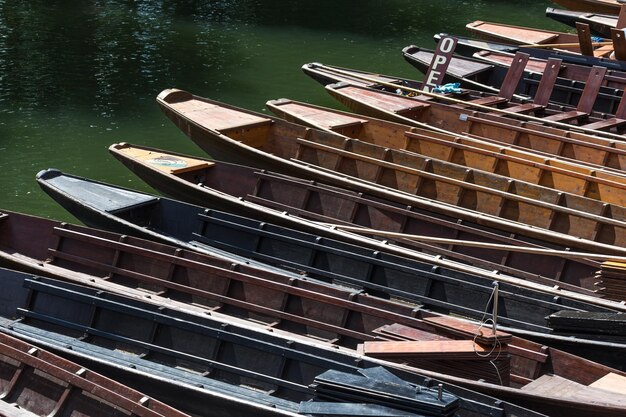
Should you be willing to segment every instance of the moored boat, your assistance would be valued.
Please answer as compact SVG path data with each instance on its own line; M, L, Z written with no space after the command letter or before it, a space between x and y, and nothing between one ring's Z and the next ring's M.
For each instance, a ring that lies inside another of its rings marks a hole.
M474 137L446 134L402 124L287 99L269 100L266 105L271 111L286 120L322 130L326 130L362 141L396 149L401 149L439 160L449 161L460 165L509 176L511 178L534 183L567 192L622 206L626 206L626 198L622 190L626 189L626 177L588 168L583 165L550 158L512 146L497 145Z
M171 248L154 244L150 250L131 244L120 236L107 236L98 231L94 237L84 228L60 224L10 212L6 221L14 224L12 235L19 238L23 224L35 220L43 234L56 234L64 237L54 249L38 242L32 252L45 253L46 246L51 256L45 260L31 258L33 264L46 264L42 271L55 267L55 276L61 279L86 283L92 287L126 296L137 290L144 292L143 297L136 298L161 307L226 320L232 317L256 323L284 337L290 337L294 333L339 346L354 348L357 344L374 342L385 347L399 348L393 341L399 337L417 341L424 355L411 360L411 367L433 372L427 376L445 380L450 376L457 377L455 382L479 390L487 390L499 397L510 398L516 402L533 402L533 408L548 411L558 407L563 411L577 401L546 393L532 393L530 389L542 379L566 380L573 384L595 387L598 380L626 378L626 374L548 347L500 332L475 336L482 326L468 323L452 317L437 315L410 305L370 297L353 289L332 287L304 279L294 280L282 275L255 271L235 271L205 255L194 256L179 252L173 257ZM587 412L598 412L615 401L611 395L600 396L603 406L588 407ZM448 347L459 350L452 354L428 350ZM473 350L489 349L493 345L494 353L478 356ZM15 257L26 259L30 253L14 253ZM483 367L490 360L497 368ZM573 410L580 412L584 405L579 403ZM26 241L15 246L29 246Z
M188 415L140 392L61 357L4 333L0 333L0 365L3 371L0 380L2 384L0 406L0 414L9 417L23 417L47 415L79 415L87 417L103 417L132 415L139 417L189 417ZM2 278L11 272L0 271Z
M571 10L583 11L588 12L608 14L613 15L618 15L622 2L615 0L552 0L553 2Z
M607 38L611 38L611 29L617 27L618 20L618 16L613 14L605 14L558 9L549 6L546 10L546 16L571 27L575 28L577 22L581 22L589 25L592 34Z
M115 294L6 270L0 270L4 287L0 326L1 331L59 351L81 363L96 363L107 372L147 386L174 402L181 403L198 415L231 417L238 415L283 416L307 415L306 410L315 405L342 408L353 404L371 415L379 415L381 400L386 396L386 412L402 412L446 416L450 415L467 416L497 412L505 416L532 416L536 413L454 385L419 375L411 367L393 366L393 372L380 366L383 362L357 355L351 350L327 347L307 339L279 337L259 328L216 319L210 316L202 317L138 301L132 301ZM332 383L345 387L332 389ZM16 311L20 320L12 319ZM373 391L372 384L379 384Z
M579 36L574 34L510 25L498 23L481 21L475 21L466 25L466 29L474 35L485 40L526 46L537 45L567 52L582 54ZM594 49L591 56L602 57L609 57L614 51L612 44L608 38L609 45L603 45ZM606 43L607 39L597 39L598 42Z
M567 114L574 109L585 114L584 119L571 120L577 126L583 126L591 134L598 134L597 131L615 129L620 133L625 123L611 123L606 121L616 117L625 117L624 110L620 105L626 80L623 73L613 71L614 75L604 68L580 66L576 68L563 66L560 60L542 60L534 58L529 60L524 69L524 75L518 85L518 91L525 96L534 98L530 104L517 105L513 103L500 107L503 110L520 114L532 114L547 121L551 120L560 121L563 113ZM447 70L449 80L480 89L496 91L504 88L505 79L501 74L514 70L513 65L517 64L518 56L500 52L480 51L471 58L457 57L457 66ZM404 48L403 53L405 60L422 72L426 74L435 55L434 51L410 45ZM559 124L560 128L570 129L568 118L563 120L567 123ZM488 112L488 109L480 108L481 111ZM541 123L540 118L534 121ZM594 89L589 88L594 83Z

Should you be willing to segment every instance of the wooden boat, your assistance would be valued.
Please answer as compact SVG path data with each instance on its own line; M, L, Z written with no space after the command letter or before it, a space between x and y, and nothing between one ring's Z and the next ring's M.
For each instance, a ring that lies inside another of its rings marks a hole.
M418 127L435 130L441 133L452 133L525 149L592 168L610 172L614 177L623 176L623 169L626 165L622 160L626 148L626 144L620 141L613 141L600 137L538 125L534 123L514 120L508 118L435 103L425 102L422 107L423 111L410 114L408 110L416 108L414 98L409 98L343 84L325 86L328 92L353 111L367 115Z
M82 362L95 362L102 359L101 366L108 371L153 387L171 400L183 403L196 414L211 416L234 416L238 415L283 416L309 415L306 410L313 406L344 408L369 411L369 415L390 415L377 412L383 396L388 401L384 404L398 415L401 411L439 416L499 413L505 416L536 416L534 412L434 379L416 374L412 367L394 366L393 373L380 365L384 362L359 356L350 350L324 346L309 339L280 337L258 327L217 320L211 316L201 317L116 295L54 280L2 270L3 292L7 300L3 305L0 326L2 332L32 340L55 349ZM391 383L395 389L384 388ZM13 320L16 310L19 320Z
M129 205L114 215L132 219L138 229L151 223L155 233L174 234L181 240L193 241L195 245L205 244L217 247L305 274L316 279L332 282L343 282L349 285L365 288L368 292L411 300L439 311L479 318L484 315L484 305L489 304L494 280L516 287L499 298L514 297L516 308L503 308L500 322L514 327L547 333L546 317L568 306L578 310L595 311L595 307L618 311L624 310L622 304L568 292L554 287L533 285L498 274L445 262L438 258L416 256L411 251L401 251L392 245L335 232L330 237L349 242L345 245L320 236L329 235L328 230L302 221L297 224L322 233L298 232L250 219L245 219L163 198L155 198L150 206L141 208ZM45 191L79 218L94 217L97 212L102 213L104 225L112 216L99 206L102 202L91 197L101 184L96 182L62 174L57 171L40 176L39 183ZM450 276L463 287L461 300L471 301L472 307L451 305L456 289L441 290L451 283ZM425 279L439 281L417 286L414 277L416 273ZM571 300L556 304L553 311L542 309L556 297L560 300ZM178 213L185 213L189 221L182 224L170 220L179 218ZM535 304L537 300L549 301L540 308ZM282 217L290 217L292 226L297 219L283 212ZM168 222L166 230L158 229L162 226L164 220ZM530 302L533 306L527 309L519 307ZM110 199L115 202L115 195L109 192ZM123 189L119 193L125 194L131 191ZM410 271L406 279L403 271ZM476 301L469 293L476 293ZM80 189L91 191L87 195ZM430 288L440 288L432 293ZM508 316L520 312L520 316ZM272 209L264 209L270 214ZM57 180L48 182L51 177ZM440 276L446 277L442 282Z
M608 71L600 78L596 94L588 94L583 96L584 88L590 78L593 68L586 66L569 67L557 61L547 61L532 57L525 65L524 74L517 86L517 93L533 99L532 103L541 105L530 109L537 116L553 116L583 105L590 106L584 109L590 114L587 122L599 122L621 112L620 105L623 90L626 85L626 74L622 72L613 73ZM517 55L501 52L479 51L471 58L456 56L446 72L446 82L459 82L464 87L487 91L499 91L503 86L505 75L511 68L511 64L518 60ZM411 45L403 48L403 55L406 61L425 74L430 67L435 51ZM551 80L549 85L540 86L547 65L549 69L547 73ZM516 111L519 105L513 102L499 108ZM583 97L590 97L588 104L582 103Z
M618 19L618 15L612 14L603 14L591 12L585 12L559 9L548 7L546 10L546 16L571 27L575 28L577 22L588 24L593 35L600 36L611 39L611 29L617 27Z
M617 15L623 2L616 0L553 0L553 2L571 10L583 11L587 12Z
M551 48L571 53L582 54L580 40L577 34L564 33L491 22L475 21L466 25L466 29L475 36L485 40L506 43L516 45L540 45L544 47L551 45L559 45ZM585 55L600 57L609 57L614 51L612 44L598 47ZM606 42L608 39L600 39L599 42Z
M167 103L162 105L168 114L203 150L219 159L229 158L235 162L240 162L244 159L251 161L253 165L289 173L371 193L394 201L422 207L428 201L418 197L438 200L432 211L449 212L459 207L488 214L493 221L481 220L484 224L497 225L501 229L521 231L526 227L509 222L524 222L542 229L525 230L524 234L542 238L547 241L563 243L570 238L563 234L571 234L584 239L615 246L621 241L622 220L619 214L592 210L590 206L574 206L562 201L567 207L557 205L555 200L545 199L540 203L530 199L531 193L514 195L506 187L492 191L477 175L457 179L427 171L430 167L413 167L405 162L413 156L405 152L375 146L358 141L349 141L343 136L305 128L283 121L272 120L230 106L226 106L176 90L167 93ZM184 182L175 175L159 170L157 165L150 168L151 150L138 148L136 157L132 155L132 146L114 145L109 149L113 154L129 164L129 168L141 170L145 181L157 183L168 177L167 190L161 183L161 191L175 196L177 184ZM417 116L429 104L416 106L413 99L376 91L392 99L408 100L413 106L406 110ZM357 93L370 90L350 86L349 91ZM533 217L533 207L540 207L543 214ZM206 164L197 161L190 164L190 171L197 164ZM483 198L491 198L491 203L483 205ZM338 177L335 172L339 173L352 181ZM545 217L548 211L558 216ZM185 175L192 181L194 175ZM584 212L595 213L587 217ZM602 224L603 231L595 227ZM581 242L573 243L580 248ZM507 206L508 202L514 202L512 206ZM460 190L468 191L466 196Z
M286 120L319 129L331 131L362 141L396 149L402 149L442 161L450 161L456 164L494 173L500 173L509 177L563 191L626 207L626 182L623 177L603 176L602 172L591 170L579 165L563 163L554 163L539 155L493 144L476 139L434 132L427 130L314 105L287 99L270 100L265 104L273 113Z
M567 80L570 84L578 81L584 83L588 80L591 71L591 67L584 65L579 65L571 63L560 63L559 76ZM622 71L607 70L602 83L604 91L609 95L621 97L621 93L626 86L626 72ZM498 65L502 65L508 68L512 65L515 55L505 52L485 51L481 51L472 55L477 59L486 62ZM544 73L548 60L536 58L531 58L526 66L531 69L533 73L540 74ZM602 91L598 97L603 97Z
M188 415L109 378L103 376L70 361L6 334L0 333L0 354L2 371L2 388L0 404L0 414L9 417L24 417L46 415L116 416L123 416L127 415L156 417L160 416L183 417Z
M553 58L562 60L564 62L582 65L606 67L608 69L626 71L626 62L614 59L603 57L597 57L574 54L557 50L515 46L498 42L479 40L458 35L454 35L458 42L454 51L461 55L471 57L475 53L483 50L499 52L505 52L514 54L518 52L527 53L531 58L548 59ZM434 34L435 42L444 37L448 37L452 35L445 33Z
M353 289L339 289L305 280L294 281L282 275L248 275L212 265L213 259L204 255L195 256L192 263L186 255L171 256L167 252L159 254L129 244L119 245L119 238L111 240L95 237L73 230L58 246L51 264L64 263L57 271L60 278L70 279L78 273L89 269L91 286L122 294L126 293L125 288L146 289L150 296L141 298L157 305L180 310L194 308L193 314L214 316L224 314L260 323L276 332L283 329L340 346L355 348L357 343L376 342L379 346L383 340L394 340L401 335L419 341L416 345L422 349L423 355L411 361L411 366L427 370L445 380L448 375L468 380L463 385L488 390L498 397L517 397L517 402L533 401L535 409L550 411L558 407L562 413L577 400L563 402L560 396L543 393L527 395L523 392L549 378L568 381L585 387L601 379L626 378L624 373L551 348L500 332L478 336L478 346L471 341L480 327L452 317L436 315L409 305L356 294ZM474 350L497 345L493 354L478 358ZM28 223L33 217L10 213L8 220ZM48 229L67 232L67 228L48 220ZM457 349L454 354L437 352L443 347ZM386 342L381 345L386 348L397 348L399 344ZM587 404L577 404L572 411L579 412ZM487 360L501 368L484 367ZM467 344L472 350L460 358ZM585 412L599 412L594 405ZM204 277L190 282L185 277ZM46 251L45 244L33 251ZM193 305L185 304L183 300L193 300ZM147 276L145 265L152 265ZM116 259L125 259L123 267ZM182 300L181 306L175 306L176 300ZM612 400L610 394L606 399L607 405ZM175 273L158 273L175 269ZM43 219L35 219L40 226ZM485 382L475 382L479 378Z

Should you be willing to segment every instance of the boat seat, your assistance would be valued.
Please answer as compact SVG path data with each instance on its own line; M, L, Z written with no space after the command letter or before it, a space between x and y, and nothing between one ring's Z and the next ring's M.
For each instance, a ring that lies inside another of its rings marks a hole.
M526 103L508 108L504 109L509 112L516 113L528 113L545 108L545 106L543 105L532 103Z
M607 68L594 66L591 70L577 106L575 110L556 114L550 116L544 117L545 120L563 122L584 118L589 116L593 110L593 106L597 97L603 82L604 76L606 74Z
M494 96L484 97L468 101L468 103L489 106L496 105L510 101L513 97L526 66L530 55L519 52L517 52L514 57L502 83L498 95Z
M607 403L616 406L626 407L626 397L622 394L591 386L587 386L559 376L551 374L546 374L521 388L525 392L549 392L554 395L557 395L565 399L571 399L579 401L598 402Z

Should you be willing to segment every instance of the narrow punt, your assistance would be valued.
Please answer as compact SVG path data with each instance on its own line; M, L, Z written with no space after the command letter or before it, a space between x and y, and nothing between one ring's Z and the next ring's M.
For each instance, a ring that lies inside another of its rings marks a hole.
M604 57L595 57L569 53L556 50L527 47L521 47L513 45L475 39L457 35L453 35L458 41L455 52L465 56L471 57L475 52L483 50L513 53L521 52L525 53L534 58L547 59L552 58L556 58L560 59L564 62L592 66L601 66L606 68L615 70L626 71L626 62ZM434 34L435 42L444 37L448 37L452 35L445 33Z
M399 300L437 312L482 320L487 309L493 309L494 282L499 282L498 325L515 332L606 364L622 367L621 357L626 351L625 339L617 335L599 335L592 331L586 334L560 333L552 329L547 318L563 310L599 312L625 311L622 304L589 297L580 297L554 287L529 286L500 274L486 274L478 270L460 270L435 258L413 259L406 251L398 252L388 243L372 243L363 239L353 239L345 244L335 239L347 239L336 232L329 238L260 221L199 207L162 197L154 198L151 205L139 207L127 203L113 214L105 211L100 199L93 198L99 191L107 193L111 201L117 201L114 191L118 189L121 203L131 191L55 172L38 178L43 189L80 219L94 219L99 212L103 227L121 220L127 224L134 224L138 234L148 227L155 233L175 235L178 240L194 242L194 246L209 245L293 271L301 277L348 286L373 296ZM21 268L34 263L31 257L24 262L10 254L18 252L32 253L32 244L16 247L15 242L25 242L12 236L16 233L27 236L32 235L32 230L15 227L0 235L7 244L4 253L13 266L16 261ZM54 267L48 263L34 272L40 274ZM137 246L142 244L124 237L123 243ZM239 264L235 270L244 272Z
M119 417L131 415L139 417L189 417L188 415L142 393L63 358L6 334L0 333L0 365L2 369L1 386L0 414L9 417L19 417L65 415L78 415L88 417Z
M548 127L529 122L518 121L503 117L457 107L441 105L436 103L421 103L413 98L395 95L342 83L326 86L326 90L335 98L352 111L370 116L424 128L431 128L444 133L455 133L508 145L512 145L548 155L552 155L581 164L600 169L608 168L613 174L623 176L623 170L626 166L626 142L610 140L600 137ZM424 111L415 111L416 107Z
M352 110L362 113L366 111L375 117L420 127L438 132L462 134L466 137L514 146L578 164L586 165L594 169L611 170L613 174L623 177L626 166L626 144L621 140L613 140L608 137L616 134L596 130L594 135L550 127L469 109L463 109L458 106L448 106L431 99L423 100L423 111L411 113L403 110L415 107L415 97L403 97L398 95L397 99L382 95L380 100L367 100L373 102L367 107L377 107L375 116L372 110L352 102ZM337 68L320 64L306 64L303 68L304 72L319 81L329 89L333 88L333 84L328 84L317 74L324 73L327 80L332 80ZM338 83L337 85L351 85L372 91L373 98L380 96L374 92L385 92L389 90L373 85L364 85L360 83ZM397 106L385 111L385 101L392 101ZM341 68L339 76L353 71ZM314 72L310 69L312 65L316 66Z
M266 102L266 107L283 119L319 129L326 130L366 142L395 149L402 149L436 159L503 175L516 179L626 207L626 177L590 169L584 166L552 159L536 154L498 145L472 138L435 132L410 126L286 99L279 99Z
M462 178L452 179L445 175L427 171L435 166L429 162L423 169L407 166L406 160L416 155L348 139L343 136L304 127L280 120L275 120L176 90L163 93L162 106L170 118L204 150L217 159L240 162L244 159L252 165L370 193L400 203L418 207L430 206L433 211L448 214L464 208L459 214L467 217L469 213L481 213L481 223L495 227L556 243L581 248L591 241L608 245L609 253L615 253L624 237L622 220L619 211L613 214L593 200L589 200L596 208L570 205L568 196L564 194L535 201L521 189L518 196L505 180L496 191L483 181L478 173L462 174ZM150 160L149 153L135 158L121 145L110 147L111 152L130 164L132 169L142 170L146 181L159 183L156 178L170 178L147 161L140 161L144 156ZM401 114L421 112L423 106L418 103ZM176 186L173 180L165 192L174 195ZM369 90L350 86L349 91L372 93ZM375 92L396 99L406 99L392 94ZM594 210L591 215L587 215L586 210Z
M520 114L532 114L543 117L555 116L574 109L582 98L585 82L564 78L558 70L559 65L555 63L549 84L544 83L540 88L542 76L535 67L541 67L542 63L530 59L527 64L519 63L520 67L509 71L505 64L486 62L481 59L453 56L443 81L449 83L460 82L462 87L471 89L446 96L465 102L468 106L479 104ZM421 90L423 85L416 81L353 70L316 63L303 65L302 70L323 85L340 82L344 82L390 92L397 93L397 89L388 84L397 84L403 87ZM618 110L623 88L600 87L589 113L588 122L597 122L612 117ZM427 72L433 57L434 51L410 45L402 50L405 59L423 73ZM419 100L426 100L442 104L455 104L443 98L421 96ZM509 72L519 72L519 77L507 77ZM476 93L480 91L491 93L480 96ZM408 95L419 95L413 92ZM368 83L365 79L373 80Z
M519 84L522 93L533 97L533 103L514 106L512 102L500 108L507 117L523 118L524 114L533 114L535 123L546 123L550 121L560 122L557 126L565 129L584 128L587 133L594 134L598 131L608 131L615 130L620 134L626 123L626 105L622 105L624 79L621 73L616 76L605 74L609 71L600 67L585 68L586 77L581 81L561 77L561 73L565 74L560 60L550 60L544 62L533 59L524 68L524 77ZM507 68L505 63L498 62L494 59L487 62L485 56L489 53L484 51L471 58L458 58L458 66L447 71L448 77L465 85L471 85L476 88L505 90L507 81L499 78L498 72L520 71L515 66L519 65L519 56L515 55L508 60L514 64ZM406 60L422 72L427 72L434 55L433 51L413 46L409 46L403 49L403 54ZM561 106L555 110L548 106L548 99L575 106L575 111L570 107ZM476 65L469 60L474 60L483 64L482 71L474 71ZM614 87L602 86L607 84L608 80L619 85ZM489 112L487 108L481 107L480 111ZM581 74L576 78L583 78Z
M546 10L546 16L574 28L576 27L576 22L581 22L589 25L591 32L595 35L607 38L611 38L611 28L617 28L618 16L613 14L603 14L591 12L585 12L559 9L548 7Z
M584 84L588 79L591 71L591 67L584 65L572 64L574 63L561 62L559 72L559 76L567 80L571 85L578 81ZM626 85L626 72L614 70L607 70L603 80L602 85L610 88L613 90L602 90L611 95L620 97L623 90ZM473 55L473 57L486 62L498 65L502 65L508 68L512 65L515 55L510 53L490 51L479 51ZM544 74L548 60L537 58L531 58L528 64L532 72L539 74ZM598 98L602 98L604 94L600 93ZM615 113L614 110L609 113Z
M468 380L458 382L479 391L488 390L499 398L507 397L518 403L532 401L534 409L547 412L559 407L565 413L577 399L568 399L545 392L527 395L523 392L549 378L567 381L572 384L596 391L596 381L612 378L626 381L626 374L558 350L500 332L481 335L473 342L481 327L451 317L439 316L409 305L369 297L353 290L335 288L303 280L294 281L285 276L266 273L249 275L224 268L208 256L198 255L191 262L186 254L169 255L171 247L163 253L120 242L121 235L109 239L93 236L84 228L75 230L54 222L9 212L8 222L19 223L13 227L15 237L21 223L47 223L40 231L47 234L62 236L55 249L39 244L35 251L51 253L47 260L32 259L32 264L43 263L56 266L57 278L80 282L86 279L76 279L77 273L89 273L90 286L128 296L132 290L145 291L144 298L147 302L180 310L192 310L200 316L221 314L258 323L267 328L284 330L340 346L352 348L373 342L384 348L399 347L396 343L379 343L403 335L421 343L411 345L423 348L423 358L411 359L411 367L437 372L436 378L447 380L448 375ZM601 413L600 407L582 403L574 406L571 412L586 412ZM604 407L615 401L615 395L599 395ZM494 352L483 357L477 356L475 349L487 351L493 347ZM454 354L442 353L437 350L447 347L456 349ZM490 360L497 368L483 367ZM394 355L402 361L402 354Z
M573 45L565 47L561 46L550 49L560 50L571 53L581 54L581 48L578 34L574 34L530 28L491 22L475 21L466 25L466 29L476 37L490 41L501 42L516 45ZM593 50L593 56L598 57L608 57L612 54L614 50L612 45L603 45ZM608 39L600 39L599 42L604 42Z
M596 13L600 13L614 15L618 15L622 2L615 0L553 0L553 2L562 6L568 9L573 10Z
M356 355L350 350L323 346L308 339L278 337L253 325L247 327L208 316L202 317L127 298L108 292L1 269L3 292L0 327L4 332L60 352L81 363L96 363L107 372L148 387L200 415L232 417L240 415L289 416L309 414L300 410L329 401L339 407L357 403L376 416L376 400L388 393L386 406L400 411L439 416L471 416L475 415L532 416L536 413L451 384L415 374L413 367L394 366L394 373L380 366L382 362ZM321 381L340 383L352 393L354 400L338 391L321 391ZM395 390L385 390L381 385L394 383ZM441 395L437 389L438 384L442 384Z

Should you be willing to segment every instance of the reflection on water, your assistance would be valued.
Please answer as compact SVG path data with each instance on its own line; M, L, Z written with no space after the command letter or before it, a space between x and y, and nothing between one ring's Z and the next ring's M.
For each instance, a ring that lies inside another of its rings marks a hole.
M164 88L177 87L233 104L261 111L266 100L284 97L337 106L320 87L303 75L299 68L304 63L317 61L416 78L420 76L401 59L400 49L410 43L433 46L432 35L437 32L462 33L465 23L480 19L556 28L561 26L542 17L548 1L539 0L527 1L521 10L516 3L503 1L412 0L342 1L331 0L281 2L265 0L179 1L169 0L103 1L36 1L0 0L0 197L0 207L66 219L70 218L38 189L33 179L37 170L53 167L77 174L141 189L148 189L109 156L106 150L111 143L127 141L202 155L157 109L153 99Z

